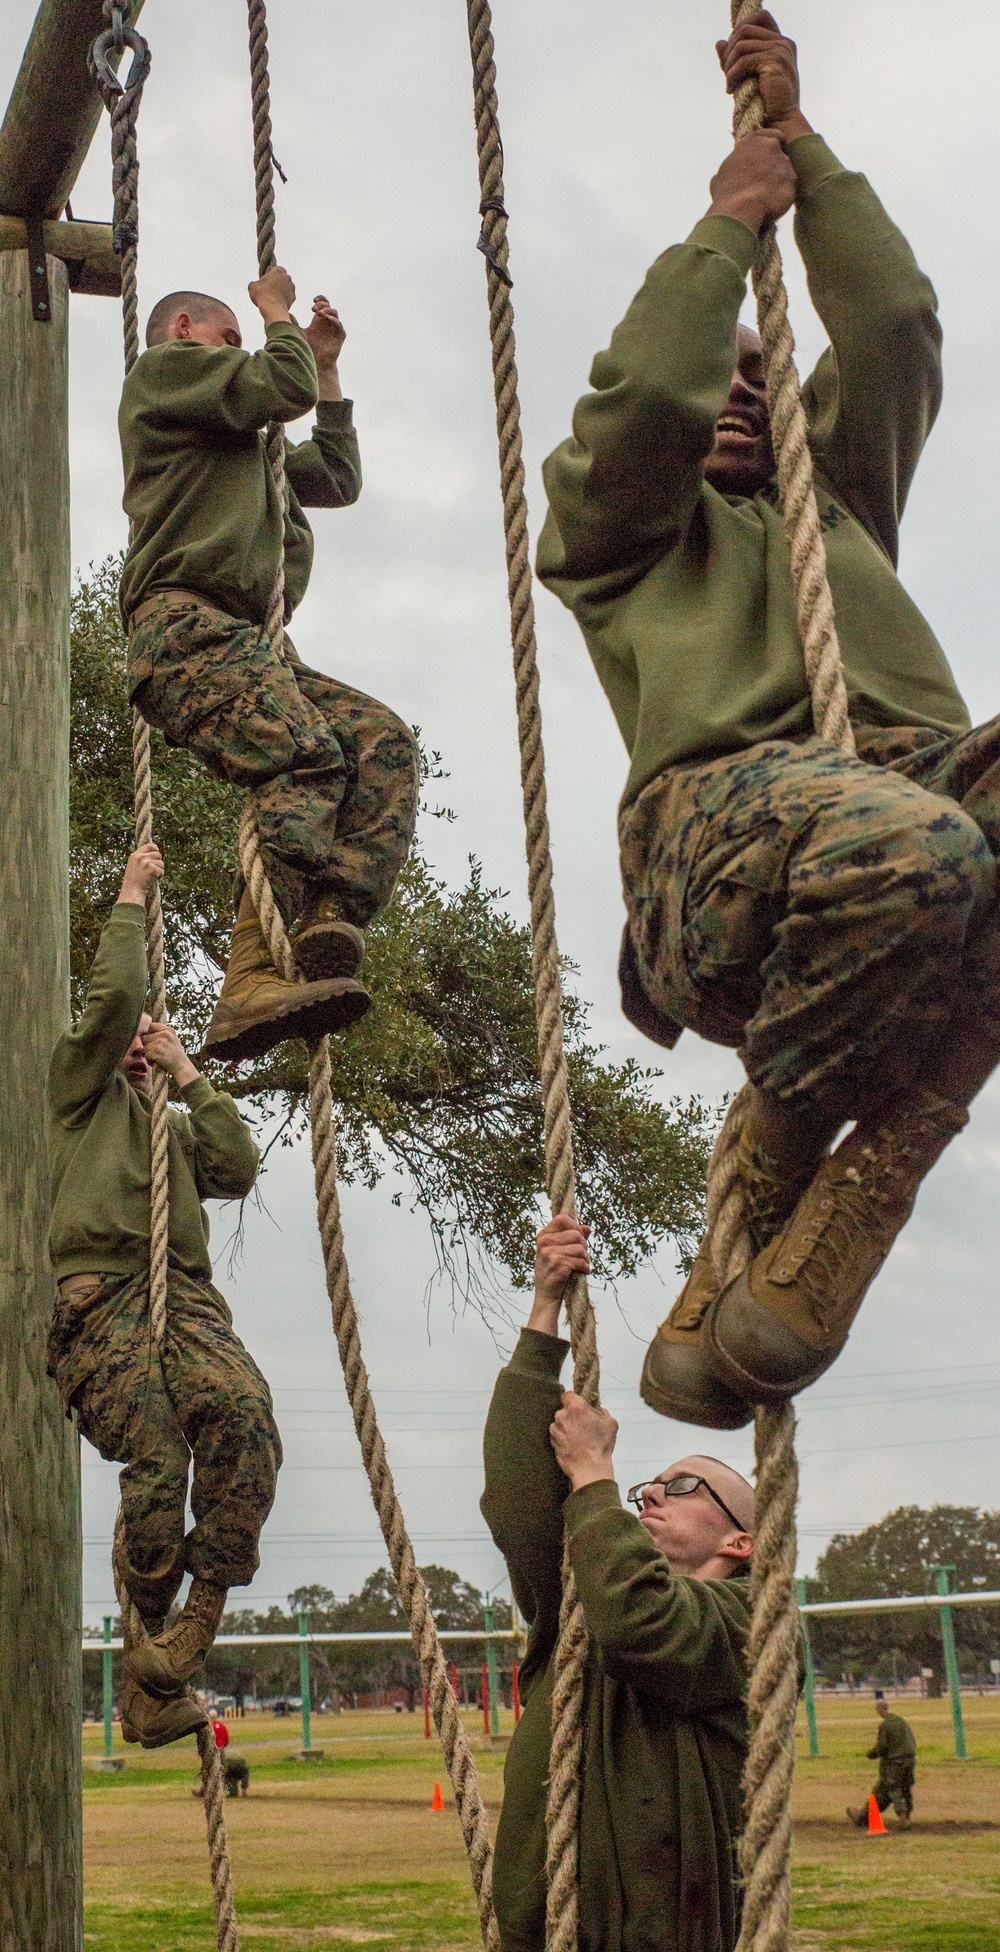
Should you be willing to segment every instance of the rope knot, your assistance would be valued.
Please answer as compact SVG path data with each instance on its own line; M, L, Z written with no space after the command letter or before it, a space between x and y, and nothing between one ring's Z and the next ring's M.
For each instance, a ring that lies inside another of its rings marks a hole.
M476 247L485 257L491 269L497 277L508 289L512 288L513 280L505 266L500 263L497 252L484 223ZM484 218L492 213L501 217L505 224L509 217L501 194L483 197L479 207L479 214Z

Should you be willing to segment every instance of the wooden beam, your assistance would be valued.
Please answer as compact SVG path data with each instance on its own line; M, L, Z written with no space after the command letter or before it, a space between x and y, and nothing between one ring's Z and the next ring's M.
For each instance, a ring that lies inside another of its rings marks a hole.
M0 131L0 213L23 217L33 213L53 219L60 216L71 193L104 109L87 67L88 50L105 26L101 0L41 0L33 27ZM138 16L144 0L133 0L133 18Z
M45 1083L51 1049L68 1020L68 777L70 560L68 436L68 283L64 265L49 258L51 317L44 326L32 319L27 252L0 252L0 779L0 1048L4 1057L0 1117L0 1947L9 1952L77 1952L81 1937L81 1653L79 1443L46 1370L46 1339L55 1296L46 1246L49 1207Z
M113 250L111 225L75 221L46 222L43 227L46 254L66 263L71 291L83 294L121 297L121 262ZM27 249L27 227L23 219L0 215L0 252Z

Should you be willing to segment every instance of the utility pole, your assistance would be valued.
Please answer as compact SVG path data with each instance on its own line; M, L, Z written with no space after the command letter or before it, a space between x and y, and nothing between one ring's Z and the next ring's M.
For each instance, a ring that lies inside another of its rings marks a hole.
M9 1952L79 1952L82 1942L81 1806L80 1511L78 1440L46 1372L46 1339L55 1293L45 1247L49 1214L44 1088L49 1055L68 1018L68 789L70 556L68 442L68 319L70 280L81 287L99 227L62 225L59 221L102 110L86 71L87 49L103 25L101 0L42 0L0 132L0 779L0 1041L5 1069L0 1154L0 1947ZM113 291L118 273L105 254L104 271L85 288Z

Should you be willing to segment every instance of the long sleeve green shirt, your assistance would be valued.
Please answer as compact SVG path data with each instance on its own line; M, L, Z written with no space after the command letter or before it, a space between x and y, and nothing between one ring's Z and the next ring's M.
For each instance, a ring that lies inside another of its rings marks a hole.
M545 1820L554 1652L558 1635L563 1525L591 1641L584 1686L584 1758L580 1848L580 1940L585 1952L732 1952L738 1929L734 1859L746 1738L744 1656L750 1618L746 1578L706 1582L675 1576L609 1480L571 1494L552 1450L547 1431L561 1400L560 1372L568 1344L526 1329L496 1386L486 1427L484 1515L508 1566L516 1601L531 1631L520 1678L523 1709L506 1761L504 1803L496 1840L493 1889L504 1952L542 1952L545 1909Z
M209 348L192 341L170 341L144 351L126 379L118 418L125 478L124 506L134 526L120 585L125 623L141 602L158 591L174 587L192 591L238 618L263 623L284 547L286 607L289 615L305 593L312 565L313 537L302 506L333 508L356 502L361 486L360 458L350 402L317 402L317 372L311 347L298 325L280 322L267 328L265 348L253 354L234 347ZM285 450L290 503L285 523L267 459L264 430L269 422L296 418L317 406L312 438Z
M119 1067L134 1037L145 1004L148 981L144 908L122 902L114 906L101 936L82 1017L63 1034L53 1051L48 1078L48 1121L52 1206L48 1251L57 1276L96 1272L132 1275L148 1267L150 1242L151 1106L148 1097L132 1088ZM210 1277L209 1226L202 1199L243 1197L254 1185L260 1155L233 1100L200 1077L183 1090L188 1113L169 1111L170 1261L192 1277Z
M892 1711L881 1719L875 1746L868 1752L870 1759L878 1759L890 1762L915 1761L917 1747L913 1731L904 1718Z
M702 475L736 364L736 327L758 239L736 219L709 215L684 242L661 256L590 374L592 389L576 406L572 436L549 457L543 472L550 507L538 547L538 576L576 615L632 759L623 804L666 767L734 754L764 739L796 736L813 730L787 545L774 487L751 498L721 495ZM874 725L924 725L952 734L968 728L969 718L939 643L896 577L898 524L916 465L940 402L940 333L933 290L864 177L843 168L818 134L788 144L798 183L795 229L812 299L831 341L804 389L818 501L853 720Z

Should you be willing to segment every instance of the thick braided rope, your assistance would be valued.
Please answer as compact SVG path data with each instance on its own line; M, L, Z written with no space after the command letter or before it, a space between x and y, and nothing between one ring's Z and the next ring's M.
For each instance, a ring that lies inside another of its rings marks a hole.
M113 175L115 248L121 259L125 372L129 374L139 355L137 269L138 259L138 163L136 120L150 60L148 47L142 42L122 91L113 89L90 67L110 116ZM151 1093L151 1222L149 1295L151 1333L157 1348L163 1345L166 1329L169 1217L169 1173L168 1076L154 1066ZM210 1728L199 1732L218 1952L240 1952L224 1815L222 1773ZM149 728L139 711L133 709L133 756L136 847L152 841L152 788ZM155 1022L165 1020L165 963L162 903L158 884L154 883L147 900L147 949L149 969L149 1014ZM142 1638L147 1630L116 1569L116 1585L126 1638ZM132 0L124 0L118 10L126 25L131 24ZM115 10L114 0L104 0L103 16L110 25Z
M467 0L483 229L479 244L487 261L487 281L524 812L548 1190L553 1212L574 1215L576 1206L572 1130L564 1043L531 575L507 231L491 13L488 0ZM546 1942L550 1952L574 1952L578 1924L578 1840L584 1670L588 1638L567 1551L554 1684L548 1800L547 1901ZM578 1279L567 1292L575 1389L594 1405L600 1398L595 1316L584 1279Z
M791 1816L799 1618L794 1583L798 1473L794 1444L795 1418L790 1405L757 1407L755 1426L758 1530L752 1580L753 1612L749 1643L749 1749L744 1774L745 1825L738 1849L745 1894L739 1952L784 1952L789 1943ZM766 226L753 276L765 366L768 403L815 731L847 753L855 747L814 489L812 467L775 225ZM709 1165L707 1221L716 1276L725 1283L743 1271L751 1255L735 1152L751 1093L748 1086L733 1102ZM734 91L734 136L737 140L763 125L764 111L756 78ZM755 0L731 0L733 28L755 11Z
M499 1952L499 1935L492 1899L492 1848L489 1823L467 1737L388 1462L364 1360L346 1258L340 1214L329 1039L323 1037L310 1054L310 1117L319 1227L334 1327L346 1388L377 1515L406 1614L458 1809L479 1911L480 1926L486 1952ZM259 270L262 274L275 262L271 136L265 0L248 0ZM299 977L293 951L262 861L254 805L248 799L240 824L239 846L241 867L276 969L288 981ZM266 629L279 651L283 634L283 570L273 592ZM284 488L284 439L281 427L269 430L268 454L280 493Z

